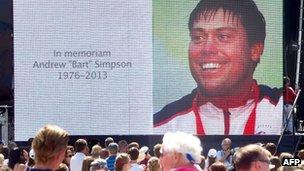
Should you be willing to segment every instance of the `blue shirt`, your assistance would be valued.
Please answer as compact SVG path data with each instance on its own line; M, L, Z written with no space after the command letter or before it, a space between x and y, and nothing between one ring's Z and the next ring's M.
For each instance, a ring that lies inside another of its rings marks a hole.
M106 158L107 166L110 171L114 171L115 169L115 167L116 155L114 156L108 156L110 157Z

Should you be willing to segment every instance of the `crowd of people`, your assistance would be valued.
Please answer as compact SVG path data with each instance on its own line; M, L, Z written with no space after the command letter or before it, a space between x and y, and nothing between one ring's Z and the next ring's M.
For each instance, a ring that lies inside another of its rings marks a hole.
M31 147L25 148L18 147L16 143L9 143L7 146L1 143L0 148L1 152L0 157L0 171L49 171L53 170L58 171L153 171L168 171L172 170L179 171L230 171L234 170L239 171L295 171L304 170L304 163L297 166L281 166L283 158L291 158L296 157L289 153L285 153L277 154L275 143L260 144L262 143L251 144L241 147L232 148L233 144L229 138L225 138L221 144L221 149L209 149L206 157L202 155L203 150L200 139L196 136L181 132L168 132L163 136L162 143L156 144L151 151L148 146L142 146L136 142L129 143L125 140L121 140L117 142L111 137L106 138L103 144L97 141L90 149L88 143L85 139L78 139L73 145L69 145L69 133L56 125L46 125L40 129L34 138L30 140ZM304 161L304 149L297 152L297 157Z

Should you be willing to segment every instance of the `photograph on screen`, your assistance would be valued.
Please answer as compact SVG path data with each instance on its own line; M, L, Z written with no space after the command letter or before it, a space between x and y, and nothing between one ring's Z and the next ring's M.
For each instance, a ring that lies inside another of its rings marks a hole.
M282 43L283 39L282 24L282 1L260 1L246 0L238 1L216 0L206 0L185 2L171 0L167 1L153 0L153 109L154 113L153 118L154 133L161 134L170 131L181 131L201 135L276 135L280 133L282 126L282 111L283 107L282 88Z

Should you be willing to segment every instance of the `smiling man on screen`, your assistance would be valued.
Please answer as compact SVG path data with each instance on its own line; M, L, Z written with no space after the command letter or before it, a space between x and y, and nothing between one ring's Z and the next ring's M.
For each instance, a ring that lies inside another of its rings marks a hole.
M201 135L211 134L242 134L246 135L261 134L279 134L281 129L282 121L282 90L262 85L258 85L253 76L255 69L259 62L264 49L264 43L266 35L266 25L264 17L252 0L201 0L194 9L190 15L188 26L189 28L191 40L189 44L188 54L191 73L197 84L197 88L193 90L191 94L187 95L176 101L167 105L161 110L154 115L154 127L155 133L163 133L169 130L179 130Z

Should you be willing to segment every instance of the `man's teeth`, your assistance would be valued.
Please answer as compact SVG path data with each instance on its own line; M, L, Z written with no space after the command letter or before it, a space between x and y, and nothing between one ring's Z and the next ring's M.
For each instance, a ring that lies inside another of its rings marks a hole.
M216 63L205 63L207 64L202 64L202 69L218 69L220 66L220 64Z

